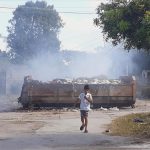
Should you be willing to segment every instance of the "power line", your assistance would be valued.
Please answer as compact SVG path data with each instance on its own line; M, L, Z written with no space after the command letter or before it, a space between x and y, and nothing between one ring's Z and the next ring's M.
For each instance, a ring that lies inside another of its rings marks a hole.
M57 13L70 14L86 14L84 15L88 14L92 14L92 15L97 13L91 12L87 12L73 11L61 11ZM4 7L0 6L0 9L5 9L14 10L17 8L9 7ZM40 8L32 8L35 9L45 10L46 9ZM30 9L33 7L24 7L26 8L30 8Z
M0 5L0 9L15 9L17 8L7 7L1 7Z

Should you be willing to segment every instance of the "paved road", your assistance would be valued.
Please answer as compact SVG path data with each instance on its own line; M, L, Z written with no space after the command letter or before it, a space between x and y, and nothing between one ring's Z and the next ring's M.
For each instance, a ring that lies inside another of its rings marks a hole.
M73 133L66 134L62 133L61 133L56 133L58 134L38 135L34 135L28 134L21 136L17 136L9 138L1 138L0 141L0 149L3 150L53 150L82 150L92 150L104 150L102 149L110 150L114 149L115 150L129 150L127 149L134 150L138 149L143 150L150 149L150 143L143 143L139 140L125 138L117 137L112 137L104 135L96 134Z
M145 106L145 102L141 104L135 108L137 109L132 109L128 108L117 111L112 110L104 111L94 111L89 113L89 133L86 134L79 131L80 123L79 112L62 112L60 113L57 111L21 112L0 112L0 150L114 150L150 150L150 141L144 141L140 139L111 136L104 134L105 128L106 130L108 124L116 117L131 113L150 111L150 104Z

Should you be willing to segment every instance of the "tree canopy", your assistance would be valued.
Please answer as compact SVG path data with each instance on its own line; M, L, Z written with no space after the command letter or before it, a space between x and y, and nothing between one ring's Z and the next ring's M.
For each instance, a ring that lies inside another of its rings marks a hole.
M25 5L21 5L17 7L13 13L13 18L9 21L10 25L8 27L8 34L9 32L7 39L8 45L10 48L10 53L12 60L14 60L19 63L27 60L32 58L36 55L38 54L47 52L54 53L58 52L60 48L60 42L58 38L58 36L60 29L63 25L62 21L58 13L54 8L53 6L49 5L44 1L38 1L34 2L30 1L31 2L26 2Z
M106 41L111 40L114 46L115 45L122 43L124 44L124 48L128 50L132 49L136 49L150 52L150 0L112 0L108 3L101 3L101 4L97 9L97 13L98 17L94 19L94 24L99 27L102 27L102 31L104 35L104 37Z

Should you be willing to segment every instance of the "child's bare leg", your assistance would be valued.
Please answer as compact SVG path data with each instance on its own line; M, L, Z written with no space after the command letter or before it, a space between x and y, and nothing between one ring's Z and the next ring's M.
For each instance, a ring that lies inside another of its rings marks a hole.
M84 118L85 117L81 116L82 127L83 126L85 125L84 121L85 123L84 119Z
M81 120L82 124L80 128L80 130L83 130L85 125L85 120L83 116L81 116Z
M85 118L85 131L87 131L88 119L88 117L87 116L83 117Z

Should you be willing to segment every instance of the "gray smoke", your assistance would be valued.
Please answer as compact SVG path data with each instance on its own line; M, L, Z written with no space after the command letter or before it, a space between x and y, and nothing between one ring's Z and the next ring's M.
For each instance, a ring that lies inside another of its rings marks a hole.
M102 48L97 48L97 53L89 53L73 51L61 51L58 53L53 54L49 53L44 54L40 54L31 60L27 62L23 65L16 65L8 63L5 62L5 67L2 69L6 71L6 96L0 96L0 107L1 105L0 111L9 110L19 107L17 104L17 99L20 95L23 83L24 76L31 75L33 79L47 82L48 81L58 78L66 78L89 77L99 77L101 76L113 79L119 78L119 76L126 75L131 75L134 69L139 67L132 62L132 59L136 52L129 52L125 51L120 47L113 47L109 45Z
M0 112L9 111L13 111L21 107L18 103L17 101L17 97L16 96L11 94L12 95L6 95L0 96Z
M88 77L94 77L103 75L108 77L109 78L119 78L119 76L126 75L131 75L133 71L136 66L132 61L135 52L128 52L119 47L113 47L109 45L106 46L108 47L101 48L97 48L97 52L93 53L80 52L74 51L61 51L60 53L54 54L47 53L38 55L37 57L31 60L27 63L28 73L30 75L35 79L43 81L48 81L57 78L67 78Z

